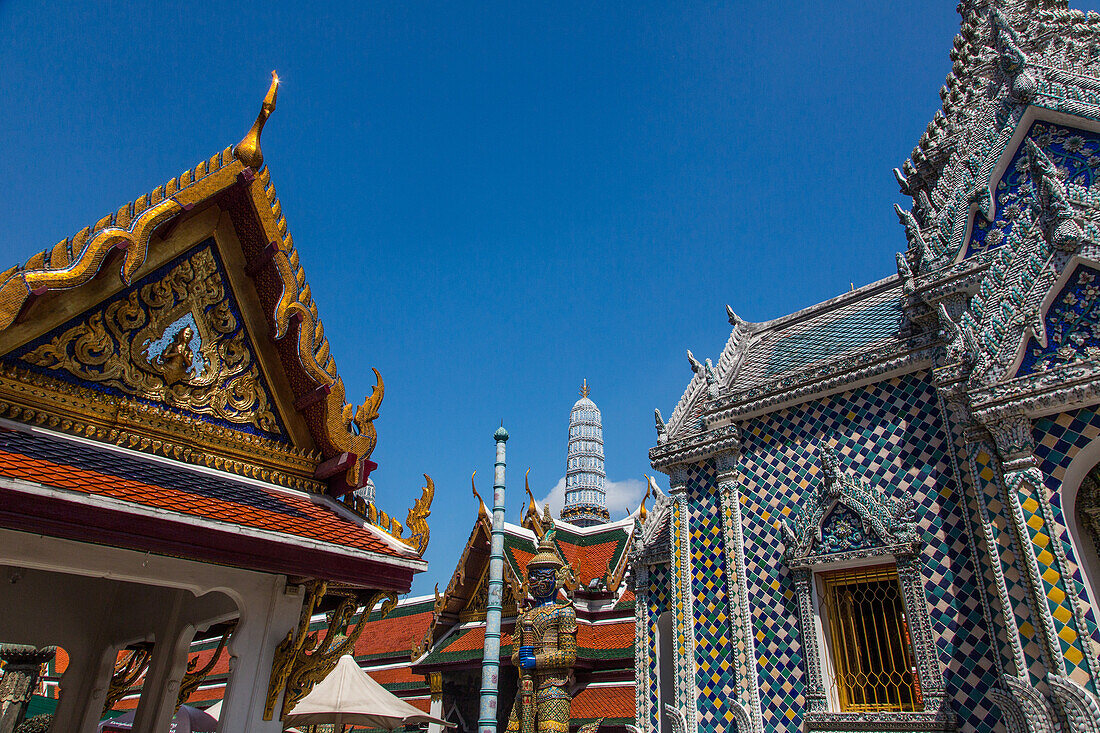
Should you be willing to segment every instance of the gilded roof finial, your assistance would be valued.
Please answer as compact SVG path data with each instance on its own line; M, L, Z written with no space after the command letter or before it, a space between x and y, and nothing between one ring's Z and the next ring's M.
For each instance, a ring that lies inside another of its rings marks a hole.
M528 511L533 511L537 514L539 510L538 509L537 504L530 489L528 478L531 469L528 468L525 474L525 491L529 499L529 507Z
M650 497L652 489L652 479L647 475L643 474L647 481L647 489L645 494L643 497L638 511L639 519L643 524L646 520L648 514L645 504L646 500Z
M265 123L276 106L277 92L280 81L274 69L271 73L272 79L271 84L262 104L261 109L252 127L242 140L233 148L233 155L246 166L258 171L263 166L263 156L260 147L260 136Z
M589 394L589 389L587 386L587 381L585 377L580 392L581 397L587 398Z

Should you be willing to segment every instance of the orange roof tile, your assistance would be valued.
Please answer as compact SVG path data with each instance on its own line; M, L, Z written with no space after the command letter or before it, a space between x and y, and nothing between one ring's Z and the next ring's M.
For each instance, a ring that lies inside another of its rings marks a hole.
M432 611L428 610L418 614L372 620L366 624L354 648L354 656L394 654L411 651L413 647L422 643L433 617Z
M189 491L157 485L154 481L161 467L154 464L148 466L149 482L141 481L9 450L0 447L0 475L40 483L54 488L116 499L140 506L167 510L178 514L274 532L392 556L404 555L369 530L339 516L333 511L303 495L271 489L253 484L243 484L227 477L221 480L238 488L235 498L252 497L254 505L221 496L215 490ZM95 448L64 446L58 449L71 454L79 452L104 454ZM187 470L185 465L163 467L165 472ZM196 484L202 484L209 476L195 472ZM10 443L8 436L18 435L25 439L39 440L15 433L8 433L3 442ZM107 467L104 456L95 456L98 464ZM137 460L124 456L117 456L119 462Z
M635 626L634 621L593 625L585 624L578 625L578 647L582 649L624 649L632 646L634 642Z
M614 569L609 566L616 551L621 543L620 539L616 538L606 542L582 547L563 541L559 541L558 545L566 559L573 567L581 583L586 586L592 579L603 578Z
M575 720L589 720L601 717L609 719L626 719L633 720L635 716L635 693L632 685L626 684L619 686L587 687L576 695L571 702L571 717Z
M364 670L373 679L380 684L384 685L403 684L419 684L428 687L428 682L423 674L415 674L411 672L409 667L404 666L378 670Z

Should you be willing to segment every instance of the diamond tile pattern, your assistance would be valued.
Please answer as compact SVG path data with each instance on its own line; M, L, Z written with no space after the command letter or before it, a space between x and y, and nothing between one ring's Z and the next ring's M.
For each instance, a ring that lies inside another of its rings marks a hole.
M795 733L801 729L804 699L803 661L793 583L781 560L782 546L777 524L799 508L801 500L820 479L819 445L827 442L835 447L844 469L895 492L910 491L918 503L919 527L924 537L923 574L934 637L952 708L960 720L960 730L984 733L993 730L999 717L985 698L985 692L996 680L988 661L991 652L978 595L981 591L965 533L965 497L959 492L945 451L947 446L935 394L924 371L775 412L743 423L741 470L746 567L758 659L765 730ZM716 707L707 713L711 718L722 713Z
M660 615L670 610L671 595L669 567L662 565L650 567L649 581L647 598L649 603L649 617L651 621L648 638L649 650L649 679L654 682L649 688L652 730L660 730L660 719L661 715L658 684L660 674L657 663L658 651L656 647L657 640L655 634L656 622Z
M1076 551L1066 529L1068 519L1063 512L1063 481L1066 469L1082 448L1100 436L1100 412L1095 408L1085 408L1037 420L1032 427L1036 441L1036 452L1045 481L1056 527L1043 526L1040 522L1029 522L1046 591L1062 646L1069 676L1096 692L1100 686L1100 681L1090 679L1084 655L1100 656L1100 632L1092 607L1082 603L1086 628L1078 629L1069 604L1076 598L1085 598L1084 585ZM1067 567L1060 569L1052 565L1053 555L1047 548L1054 541L1061 543L1067 560ZM1027 515L1030 504L1024 507L1026 520L1031 519Z
M711 461L688 469L689 522L691 537L691 559L694 612L698 730L703 731L727 731L734 723L734 715L729 703L735 683L735 670L729 623L729 611L722 546L721 509L717 491L717 478Z

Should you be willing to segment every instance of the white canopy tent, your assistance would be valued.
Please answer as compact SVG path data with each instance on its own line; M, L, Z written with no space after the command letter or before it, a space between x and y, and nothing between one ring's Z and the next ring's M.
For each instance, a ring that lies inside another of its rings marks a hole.
M333 671L299 702L285 718L284 723L299 726L317 724L354 725L391 730L410 724L435 723L454 728L454 724L428 714L393 695L362 670L350 655L344 655L338 661Z
M220 715L223 702L224 701L220 700L204 710L204 712L217 720L220 720ZM293 728L284 729L284 733L301 733L297 729Z

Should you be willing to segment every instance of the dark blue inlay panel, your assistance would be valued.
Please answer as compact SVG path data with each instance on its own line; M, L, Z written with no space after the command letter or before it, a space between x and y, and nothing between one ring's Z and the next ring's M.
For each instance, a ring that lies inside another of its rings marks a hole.
M967 244L965 257L998 248L1008 241L1017 222L1032 218L1031 208L1034 204L1034 195L1030 177L1026 146L1022 141L993 193L996 202L994 222L987 222L981 214L975 214L973 230ZM1035 121L1025 137L1042 149L1058 169L1064 181L1083 187L1093 187L1100 165L1100 134L1069 128L1043 121Z

